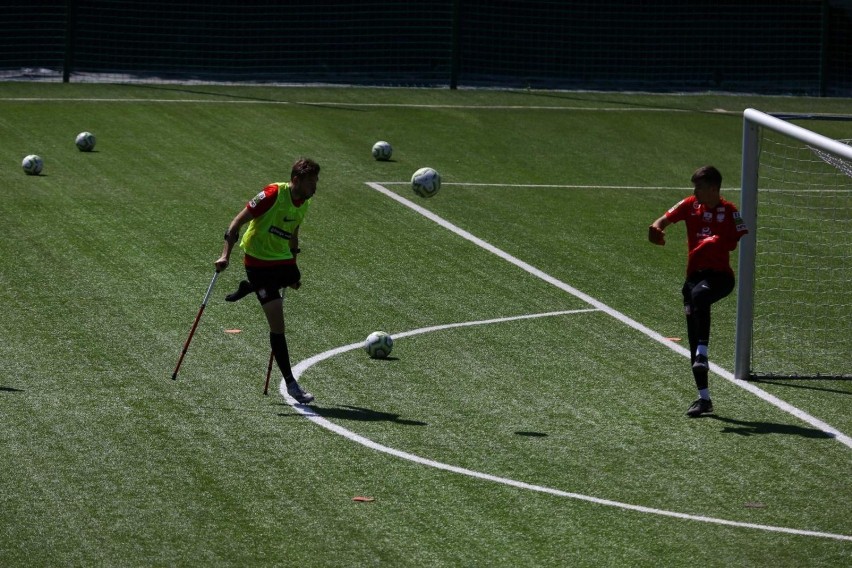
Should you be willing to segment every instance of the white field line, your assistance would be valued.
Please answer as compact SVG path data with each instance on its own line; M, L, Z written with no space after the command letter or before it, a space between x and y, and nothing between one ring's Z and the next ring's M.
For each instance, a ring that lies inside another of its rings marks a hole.
M599 309L626 325L642 333L657 342L687 358L691 355L687 349L668 340L665 337L587 294L553 277L492 245L438 216L430 211L374 182L367 182L368 186L413 210L454 233L514 265ZM836 439L848 447L852 449L852 439L835 428L780 399L749 382L736 380L730 372L711 362L711 371L769 403L811 425Z
M518 188L545 189L549 188L562 189L614 189L637 190L668 190L689 193L693 192L692 188L668 186L635 186L613 185L583 185L561 184L519 184L503 182L499 183L479 183L457 182L442 182L442 186L485 187L505 187ZM403 185L410 185L410 182L404 181L391 181L389 182L371 182L382 186Z
M391 334L394 339L402 338L447 329L506 322L519 320L599 311L593 308L591 309L581 309L551 312L499 318L477 321L437 325L406 332L395 332ZM294 377L298 378L303 372L315 364L336 355L363 347L363 342L359 342L333 349L306 359L293 366ZM286 394L286 387L282 392Z
M299 413L316 424L345 438L369 448L389 455L433 468L522 489L643 513L713 524L803 536L826 538L837 540L852 541L852 536L768 525L741 522L705 516L688 514L642 506L580 494L514 480L443 463L383 445L355 433L320 416L309 406L299 404L287 394L286 385L282 378L279 387L279 391L288 403ZM394 332L392 337L400 338L453 328L492 324L527 319L594 312L599 309L578 309L467 322L439 325L417 329L405 332ZM363 347L363 342L358 342L326 351L298 363L292 369L294 377L298 379L312 366L334 356Z
M442 182L442 186L479 187L506 187L526 189L579 189L583 190L594 189L674 191L682 192L686 195L693 192L693 188L670 186L640 186L618 185L591 185L569 184L520 184L503 182L497 183ZM849 193L851 189L845 188L833 189L784 189L760 188L761 193L788 193L792 194L807 193ZM411 185L409 181L378 181L373 183L383 186Z
M375 108L445 109L472 110L533 110L556 111L668 113L692 113L696 112L716 114L729 114L740 115L741 111L730 111L722 109L698 110L667 108L629 107L590 107L574 105L488 105L466 104L419 104L397 103L364 103L341 101L289 101L261 100L249 98L235 100L215 99L182 99L85 97L77 98L55 97L0 97L0 102L34 102L123 103L190 104L257 105L278 105L338 107Z

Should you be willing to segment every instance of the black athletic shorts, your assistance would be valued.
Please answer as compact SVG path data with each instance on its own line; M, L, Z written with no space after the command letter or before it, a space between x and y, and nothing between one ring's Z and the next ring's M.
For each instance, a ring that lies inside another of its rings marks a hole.
M265 267L245 267L247 278L254 288L255 294L262 305L274 300L282 298L281 290L293 284L300 282L301 278L300 272L296 264L286 264L277 266Z
M684 305L699 308L707 308L712 304L728 296L733 290L735 286L735 277L729 273L712 270L702 270L689 276L683 286L682 293L684 300Z

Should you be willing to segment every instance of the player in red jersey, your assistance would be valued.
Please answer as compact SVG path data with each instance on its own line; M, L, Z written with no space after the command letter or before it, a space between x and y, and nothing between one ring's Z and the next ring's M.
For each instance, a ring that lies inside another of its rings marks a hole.
M735 284L734 274L730 264L730 252L735 249L740 238L749 232L735 206L720 196L722 177L718 169L712 166L704 166L695 171L691 179L694 189L693 196L683 199L649 226L649 241L658 245L665 245L665 228L672 224L683 220L686 224L688 251L685 283L682 289L685 309L693 375L700 396L687 410L687 416L696 417L713 411L708 385L708 349L711 319L711 305L727 296L733 291Z
M313 395L303 389L293 377L285 334L282 289L289 287L297 290L301 285L301 275L296 260L299 249L299 230L316 191L320 167L314 160L302 158L293 163L289 182L270 184L250 201L232 220L224 236L225 242L221 256L214 263L218 273L227 268L234 245L238 242L244 253L244 262L247 279L240 282L238 290L225 298L229 301L235 301L254 291L268 321L272 352L286 383L288 393L299 402L305 404L314 401ZM240 240L240 228L246 224L248 228Z

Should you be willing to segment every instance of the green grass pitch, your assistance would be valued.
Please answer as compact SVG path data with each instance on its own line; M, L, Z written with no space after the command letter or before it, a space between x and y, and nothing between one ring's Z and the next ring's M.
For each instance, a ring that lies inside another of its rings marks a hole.
M690 421L683 413L696 394L686 358L656 340L368 185L372 181L453 226L665 337L686 337L679 294L685 259L683 226L672 226L664 249L646 243L647 225L690 191L690 172L708 162L721 168L725 196L738 203L743 110L841 113L850 100L828 99L498 91L26 84L0 83L0 306L0 417L0 566L165 566L843 566L852 563L851 447L717 375L710 380L717 415ZM312 419L285 403L276 375L267 398L262 393L269 347L265 322L253 297L231 305L222 300L243 276L239 253L218 281L176 381L170 376L213 272L228 221L269 181L286 181L292 161L305 154L323 165L315 203L301 231L303 288L287 294L285 309L293 364L362 340L375 329L398 335L390 360L372 360L357 348L307 366L300 380L317 398ZM849 381L760 383L764 391L850 435ZM727 370L733 366L734 295L715 307L710 358ZM444 187L432 200L418 199L404 182L422 165L441 171ZM42 176L24 176L20 159L33 152L45 159ZM98 136L94 153L78 152L73 138L84 129ZM369 153L377 139L393 144L393 160L377 163ZM846 122L809 125L835 138L849 138Z

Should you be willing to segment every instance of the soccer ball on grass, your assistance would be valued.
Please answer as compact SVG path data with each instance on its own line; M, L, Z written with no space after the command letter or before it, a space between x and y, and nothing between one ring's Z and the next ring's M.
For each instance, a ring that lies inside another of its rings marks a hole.
M434 196L440 190L441 184L441 176L437 171L429 167L423 167L414 172L411 178L411 183L413 191L418 195L422 197L427 198Z
M381 331L375 331L366 338L364 345L364 349L371 358L378 359L382 359L388 357L392 350L393 346L393 338L388 334Z
M75 140L75 143L78 149L83 152L89 152L93 150L95 146L96 141L95 137L92 133L84 131L78 134Z
M386 161L390 160L392 153L392 147L388 142L384 141L378 141L373 145L372 150L372 155L375 160L380 161Z
M25 157L22 162L22 167L24 171L27 175L39 175L43 168L43 161L41 157L37 155L33 154Z

